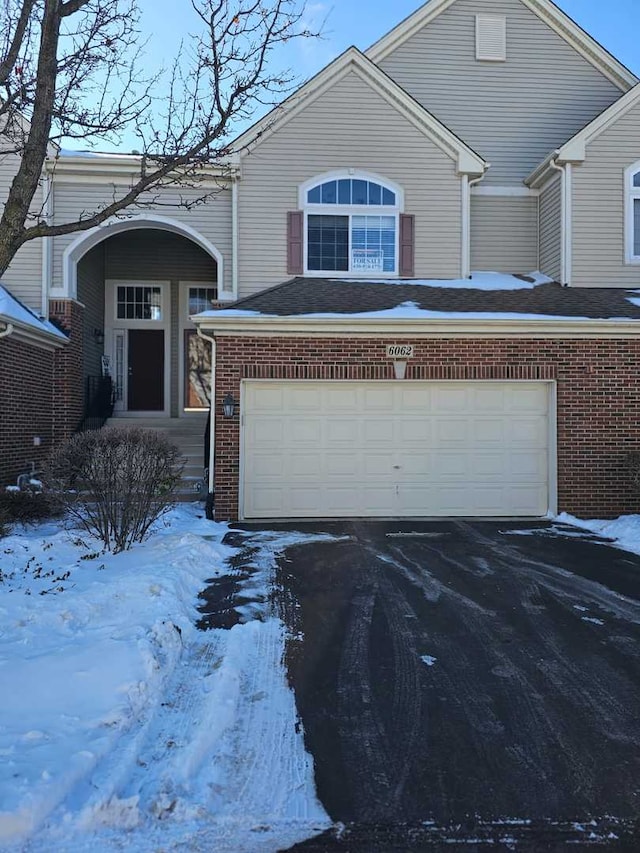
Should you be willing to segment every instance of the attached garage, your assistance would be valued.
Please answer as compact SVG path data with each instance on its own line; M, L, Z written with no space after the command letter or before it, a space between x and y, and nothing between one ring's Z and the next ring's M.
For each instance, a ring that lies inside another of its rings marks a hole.
M240 510L243 518L398 517L435 516L540 516L550 508L550 474L554 445L554 383L525 381L411 381L244 381L242 385L241 480Z

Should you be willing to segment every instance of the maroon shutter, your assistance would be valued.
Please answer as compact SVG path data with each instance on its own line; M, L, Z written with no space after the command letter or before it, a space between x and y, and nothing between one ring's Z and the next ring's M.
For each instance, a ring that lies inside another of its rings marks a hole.
M410 214L400 214L400 221L399 226L400 230L399 239L399 275L403 277L413 277L415 274L414 264L415 228L415 216Z
M304 216L302 211L290 211L287 215L287 273L291 275L302 275L304 271L303 268L303 236Z

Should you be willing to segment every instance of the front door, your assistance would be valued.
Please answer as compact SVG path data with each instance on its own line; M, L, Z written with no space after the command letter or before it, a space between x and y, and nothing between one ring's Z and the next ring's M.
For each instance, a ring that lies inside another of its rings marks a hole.
M127 407L129 411L164 411L164 329L128 329L128 364Z

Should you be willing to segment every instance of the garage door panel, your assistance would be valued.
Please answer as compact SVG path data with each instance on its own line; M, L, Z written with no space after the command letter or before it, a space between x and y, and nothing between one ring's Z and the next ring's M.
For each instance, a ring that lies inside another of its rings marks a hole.
M281 418L264 417L258 422L250 423L247 427L247 440L251 446L258 448L262 447L267 448L283 446L285 436L285 423Z
M359 443L359 422L352 417L346 418L341 416L337 416L325 421L324 428L324 438L327 446L349 444L357 447Z
M478 444L487 444L491 443L502 444L505 439L505 424L503 419L485 418L482 419L474 418L472 424L472 430L475 442Z
M518 443L527 446L542 447L546 447L547 441L548 426L546 420L542 418L533 418L513 417L508 422L507 442L512 445Z
M306 418L302 419L293 417L288 423L289 439L296 444L306 444L317 445L321 437L321 421L317 418Z
M436 420L436 434L439 446L444 447L453 444L466 444L468 439L469 429L469 423L467 419L457 418L443 417Z
M548 509L548 476L549 392L545 383L473 382L247 382L243 396L243 513L245 517L435 516L543 515Z

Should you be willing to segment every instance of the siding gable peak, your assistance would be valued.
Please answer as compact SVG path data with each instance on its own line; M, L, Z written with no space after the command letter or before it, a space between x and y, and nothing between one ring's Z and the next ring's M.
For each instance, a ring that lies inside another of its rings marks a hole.
M419 103L355 47L351 47L256 124L234 141L231 146L241 158L272 133L279 130L296 115L350 73L355 73L411 122L456 162L458 174L483 175L490 166L484 159Z
M626 92L639 82L636 76L565 13L550 0L521 0L519 1L551 28L582 56L623 92ZM376 64L381 62L402 44L456 3L459 0L429 0L364 52ZM485 5L490 12L492 4L485 4L484 0L477 0L478 13L483 12Z

